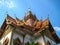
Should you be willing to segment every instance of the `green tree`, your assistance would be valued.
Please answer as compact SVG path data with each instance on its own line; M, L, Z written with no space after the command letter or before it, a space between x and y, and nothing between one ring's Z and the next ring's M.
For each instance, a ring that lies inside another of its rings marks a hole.
M35 45L34 41L33 41L29 44L31 45Z

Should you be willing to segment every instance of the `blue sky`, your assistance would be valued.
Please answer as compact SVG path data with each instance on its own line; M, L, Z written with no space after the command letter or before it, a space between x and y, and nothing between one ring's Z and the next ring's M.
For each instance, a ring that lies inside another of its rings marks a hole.
M60 39L60 0L0 0L0 28L6 16L6 12L8 12L9 15L14 18L15 14L17 18L18 16L19 19L23 19L23 18L26 12L27 13L28 12L28 8L30 8L33 14L35 14L38 19L40 20L42 16L42 20L45 20L48 16L49 14L49 17L50 21L56 32Z

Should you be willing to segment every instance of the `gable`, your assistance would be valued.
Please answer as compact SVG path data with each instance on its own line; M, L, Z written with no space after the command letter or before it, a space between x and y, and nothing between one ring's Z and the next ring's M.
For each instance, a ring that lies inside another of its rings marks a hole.
M49 23L49 30L52 36L55 40L56 43L60 43L60 40L55 31L52 26L50 22Z
M49 29L50 32L53 38L57 38L54 40L58 43L59 42L59 38L57 37L56 33L53 28L51 24L49 19L47 17L47 19L43 21L41 19L41 21L36 18L36 16L34 16L30 11L27 16L25 16L23 20L20 20L16 17L15 19L11 17L7 14L7 16L2 26L1 27L1 28L3 31L4 32L8 24L9 25L10 25L16 28L20 29L20 31L22 31L30 35L35 36L33 35L38 35L38 34L46 29L46 28ZM48 27L47 28L47 26L48 26ZM3 34L3 33L2 32L2 34ZM1 34L0 33L0 35L1 35Z

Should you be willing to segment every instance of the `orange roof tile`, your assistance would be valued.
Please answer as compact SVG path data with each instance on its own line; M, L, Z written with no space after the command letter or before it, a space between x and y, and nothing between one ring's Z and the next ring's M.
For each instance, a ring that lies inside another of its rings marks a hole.
M41 29L45 28L49 23L49 20L47 18L46 20L42 22L42 26Z
M36 24L35 28L37 29L41 28L42 22L43 21L38 21Z

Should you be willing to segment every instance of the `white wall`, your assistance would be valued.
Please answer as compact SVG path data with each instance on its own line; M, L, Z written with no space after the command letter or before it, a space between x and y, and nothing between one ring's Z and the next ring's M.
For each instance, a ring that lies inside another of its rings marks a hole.
M13 45L13 40L17 38L19 38L22 44L23 42L23 36L22 36L18 34L13 32L12 42L11 45Z
M41 36L35 39L34 38L34 37L27 34L25 37L24 43L30 42L34 41L35 43L39 42L43 44L41 45L45 45L43 37Z
M3 45L3 42L7 39L5 38L9 38L9 42L8 45L10 45L10 43L12 32L9 32L6 36L2 38L0 42L1 42L1 45Z
M51 45L55 45L53 44L57 45L56 44L53 40L50 39L46 36L44 36L47 43L49 41Z
M35 43L39 42L43 44L41 45L45 45L44 40L42 36L41 36L35 40Z
M31 42L31 39L34 37L29 36L31 35L26 34L25 36L24 43Z

